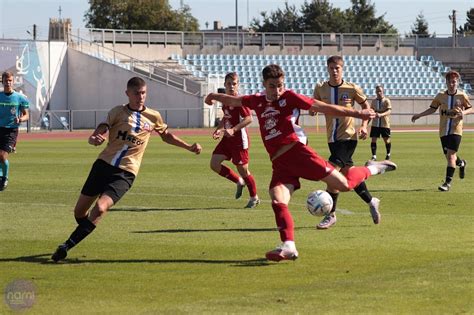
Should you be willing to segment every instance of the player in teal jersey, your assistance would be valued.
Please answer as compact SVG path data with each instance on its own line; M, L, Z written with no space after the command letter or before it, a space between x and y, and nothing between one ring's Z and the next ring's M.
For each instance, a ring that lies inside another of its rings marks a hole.
M8 157L15 147L19 125L23 122L28 120L29 116L28 110L29 106L29 103L25 96L13 90L13 73L9 72L4 72L2 75L3 92L0 93L0 191L3 191L7 186L8 182L9 164Z

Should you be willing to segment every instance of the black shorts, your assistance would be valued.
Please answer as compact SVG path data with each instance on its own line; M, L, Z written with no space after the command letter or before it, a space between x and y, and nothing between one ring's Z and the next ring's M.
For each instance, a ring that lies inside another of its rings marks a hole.
M444 136L440 138L443 151L443 152L446 156L448 149L457 152L459 148L461 142L462 136L453 134L453 135Z
M13 152L13 147L14 149L17 140L18 132L18 128L10 128L0 127L0 150L10 153Z
M331 156L330 154L329 160L332 164L336 165L342 168L346 166L353 166L354 164L352 157L357 145L357 140L346 140L342 141L337 141L332 143L328 143Z
M131 187L135 179L135 175L129 172L113 166L98 158L94 163L87 179L81 191L82 194L91 197L105 194L111 198L115 204L120 200Z
M391 134L391 132L390 128L378 127L371 126L370 138L380 138L378 137L386 138L390 138Z

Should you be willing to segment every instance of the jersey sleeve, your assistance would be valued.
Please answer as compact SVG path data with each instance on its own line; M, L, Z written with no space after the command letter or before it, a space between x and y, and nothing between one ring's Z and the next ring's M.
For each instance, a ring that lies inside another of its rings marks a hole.
M255 108L258 104L258 96L256 95L246 95L242 97L242 106L244 106L250 109L255 109Z
M246 107L247 106L243 106L239 108L239 113L241 117L246 117L251 116L251 112L250 108Z
M360 104L364 103L367 99L367 98L362 89L362 88L357 85L354 85L354 92L353 99L359 104Z
M160 113L158 112L156 112L155 117L155 125L154 129L157 133L161 134L165 132L166 131L168 127L167 125L163 120Z
M116 122L118 117L120 107L115 107L108 112L107 117L104 121L100 122L99 125L104 125L108 126L109 130Z
M386 98L386 108L387 110L391 110L392 108L390 99Z
M314 99L306 96L304 95L298 94L292 91L289 91L289 100L291 104L295 104L293 106L297 108L305 110L309 110L314 103Z
M28 99L24 96L22 96L20 102L20 110L28 109L29 107L29 103Z
M321 84L317 83L314 89L314 92L313 93L314 99L319 100L321 100L321 86L322 88Z
M464 98L464 108L467 109L471 108L472 106L470 102L470 100L467 94L465 92L463 96Z
M441 104L441 99L440 101L441 95L442 94L438 93L431 103L430 106L430 108L437 109L438 109L438 108Z

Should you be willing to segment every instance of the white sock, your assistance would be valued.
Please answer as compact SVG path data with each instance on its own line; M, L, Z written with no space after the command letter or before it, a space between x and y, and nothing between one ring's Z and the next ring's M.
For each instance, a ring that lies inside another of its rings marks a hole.
M372 176L373 175L383 174L385 171L384 169L379 169L381 168L375 165L370 165L366 167L369 169L369 170Z
M285 241L283 246L291 250L296 250L295 242L293 241Z
M245 186L246 185L245 182L242 177L239 177L238 184L241 186Z

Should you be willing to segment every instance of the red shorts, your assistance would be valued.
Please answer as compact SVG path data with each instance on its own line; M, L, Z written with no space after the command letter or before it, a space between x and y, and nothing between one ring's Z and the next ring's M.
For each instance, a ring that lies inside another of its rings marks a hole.
M249 158L248 149L244 149L242 144L236 144L231 142L224 138L219 143L213 151L213 155L217 154L226 156L226 160L231 160L234 165L245 165L249 163Z
M289 184L293 185L295 190L300 189L300 183L299 178L315 181L319 181L329 175L334 169L332 165L321 157L310 147L298 142L291 149L271 162L273 170L272 179L269 187L270 189L281 184Z

